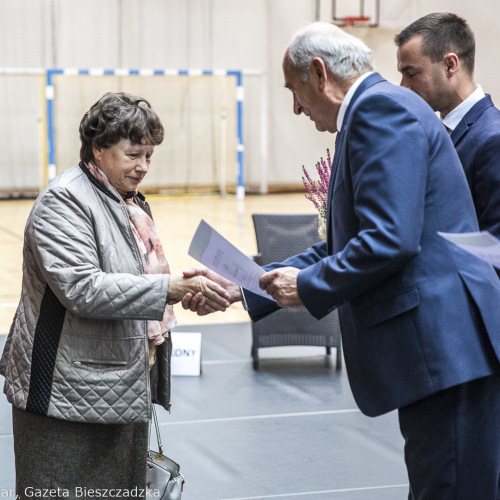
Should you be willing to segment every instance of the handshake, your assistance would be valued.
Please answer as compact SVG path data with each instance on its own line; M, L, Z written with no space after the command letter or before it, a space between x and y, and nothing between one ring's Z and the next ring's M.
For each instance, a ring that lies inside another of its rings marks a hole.
M242 290L240 286L226 279L209 269L201 267L187 270L180 274L171 274L167 299L169 304L175 304L181 302L183 308L195 312L200 316L219 311L225 311L232 303L243 300ZM276 301L279 307L290 307L303 305L297 290L297 277L299 269L292 267L282 267L266 272L260 277L259 286Z

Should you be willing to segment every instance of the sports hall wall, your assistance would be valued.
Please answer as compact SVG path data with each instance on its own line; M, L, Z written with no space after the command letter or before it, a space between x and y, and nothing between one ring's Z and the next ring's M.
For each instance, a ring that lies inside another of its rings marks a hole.
M315 20L318 4L315 0L85 0L0 0L0 10L3 20L0 36L0 68L217 68L255 70L258 76L245 77L244 127L245 139L245 182L249 190L257 191L301 187L301 164L311 167L334 143L334 135L317 132L309 119L293 116L291 95L283 86L281 63L283 52L293 32L304 25ZM398 84L393 36L416 18L434 11L450 11L466 17L475 33L477 42L476 79L499 105L500 101L500 66L498 59L500 3L496 0L380 0L380 26L376 28L349 28L350 32L363 39L373 50L377 68L388 80ZM33 159L44 155L44 124L42 115L34 110L43 98L44 86L27 84L25 75L4 91L0 101L0 126L4 131L18 129L20 139L13 141L4 133L0 134L0 146L4 154L0 177L0 185L30 183L40 173ZM185 166L170 173L171 182L182 182L188 169L194 177L207 167L197 161L207 155L205 143L195 138L194 143L185 147ZM78 161L78 138L75 124L69 150L60 169L68 167ZM157 94L152 101L153 108L177 96ZM181 117L167 114L160 117L173 128ZM321 16L327 15L331 0L320 0ZM167 127L166 141L161 147L167 150L174 140ZM346 3L356 16L359 2L350 0ZM235 176L235 162L231 158L228 175ZM152 168L168 168L168 160L154 164ZM234 128L234 120L227 125Z

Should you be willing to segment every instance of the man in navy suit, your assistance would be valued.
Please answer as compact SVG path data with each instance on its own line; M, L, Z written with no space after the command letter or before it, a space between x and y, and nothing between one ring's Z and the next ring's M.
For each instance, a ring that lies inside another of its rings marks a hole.
M450 133L464 169L474 201L480 229L488 231L500 239L500 111L493 104L492 100L475 81L474 74L475 50L475 37L466 20L452 13L433 13L420 18L394 37L397 47L398 69L402 74L401 85L414 91L427 101L434 111L439 112L443 123Z
M328 239L285 261L269 265L259 283L277 302L244 291L249 316L256 321L281 307L303 305L318 319L338 307L348 377L356 401L362 412L372 417L397 409L405 447L405 456L410 484L410 500L494 500L499 498L500 454L500 283L492 267L438 236L438 232L466 232L478 230L474 206L459 159L447 133L430 107L415 93L387 82L373 68L371 52L361 41L329 23L315 23L297 32L285 53L283 67L286 87L292 92L294 113L309 116L319 131L338 132L329 188L327 223ZM241 299L241 294L233 286L230 301ZM184 300L183 307L194 307L195 301ZM211 271L203 271L207 276L218 279Z

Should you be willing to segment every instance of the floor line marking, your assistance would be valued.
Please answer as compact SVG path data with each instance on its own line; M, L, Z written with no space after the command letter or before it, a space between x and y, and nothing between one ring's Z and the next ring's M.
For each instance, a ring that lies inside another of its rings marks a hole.
M232 360L201 360L202 365L213 365L234 364L251 363L253 358L249 357L247 358L239 358ZM299 356L295 355L295 356L284 357L262 358L260 359L272 361L289 360L301 360L305 359L309 360L325 358L325 355L307 355Z
M252 362L252 358L237 358L239 359L231 360L215 360L205 361L203 360L201 361L202 365L214 365L231 364L235 364L248 363Z
M18 240L23 241L23 236L19 234L14 232L9 229L2 226L0 226L0 231L5 233L6 234L15 238Z
M333 415L355 413L360 413L360 409L341 409L339 410L329 410L306 412L284 413L275 414L255 415L235 417L226 417L209 419L187 420L183 421L165 422L158 423L160 426L181 425L188 424L211 423L254 420L278 418L303 417L306 416Z
M296 493L292 493L269 495L245 497L232 498L218 499L221 500L249 500L268 499L288 497L293 497L315 495L319 495L333 493L341 493L361 491L369 491L386 489L401 488L407 488L410 486L407 484L396 484L394 485L375 486L367 487L362 487L350 488L327 490L306 492Z
M163 426L182 425L186 424L190 425L194 424L213 423L240 421L259 420L277 418L285 418L309 416L332 415L356 413L360 413L360 409L341 409L337 410L329 410L306 412L300 412L276 414L256 415L236 417L230 417L207 419L190 420L169 422L159 422L159 427ZM13 434L0 434L0 438L4 438L11 437Z

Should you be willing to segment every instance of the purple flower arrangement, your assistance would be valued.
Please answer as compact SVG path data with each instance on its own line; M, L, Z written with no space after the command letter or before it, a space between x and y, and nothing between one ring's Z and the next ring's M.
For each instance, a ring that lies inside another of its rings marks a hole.
M326 219L328 190L332 163L332 159L329 149L327 149L327 160L325 161L322 156L320 160L315 166L319 176L319 181L312 180L308 172L304 166L302 166L304 175L302 178L306 191L305 197L312 202L314 206L318 211L321 218Z

